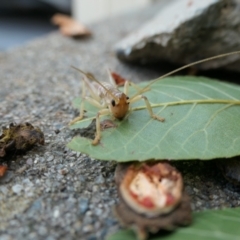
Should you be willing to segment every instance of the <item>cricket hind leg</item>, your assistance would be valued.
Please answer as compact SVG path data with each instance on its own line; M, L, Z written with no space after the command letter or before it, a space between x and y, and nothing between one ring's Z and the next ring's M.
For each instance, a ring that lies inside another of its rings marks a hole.
M70 125L71 125L77 122L82 120L84 117L84 103L87 102L96 107L100 109L106 109L106 106L104 105L102 105L94 99L93 99L89 97L84 97L86 98L83 98L81 103L80 110L80 115L72 120L69 124Z
M161 117L154 114L150 103L147 97L143 95L137 95L137 96L131 99L130 102L131 103L138 102L136 101L144 100L144 101L146 105L147 111L148 109L149 114L151 117L152 118L162 122L166 121L165 120L165 119Z

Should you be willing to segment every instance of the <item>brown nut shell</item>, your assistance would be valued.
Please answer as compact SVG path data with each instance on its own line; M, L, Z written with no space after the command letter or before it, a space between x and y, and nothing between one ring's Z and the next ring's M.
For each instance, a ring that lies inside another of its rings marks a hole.
M139 163L130 165L126 171L124 176L119 186L119 190L123 199L135 212L151 217L157 216L171 212L178 204L181 200L183 187L183 182L181 174L173 167L166 162L153 162L148 163Z
M172 230L179 226L187 225L191 223L192 219L191 212L190 199L187 194L183 191L183 187L181 174L173 167L165 161L162 162L148 163L119 164L116 169L115 174L115 180L118 188L120 203L116 206L115 211L116 214L122 224L127 227L132 227L136 231L138 235L138 239L146 239L149 233L155 233L161 230ZM172 176L176 175L179 181L176 181L178 187L179 187L181 194L177 194L176 201L172 202L171 207L167 206L163 211L158 208L155 208L156 212L154 212L150 207L150 215L145 210L145 208L143 213L142 209L137 202L131 201L129 205L129 200L124 194L128 191L122 191L121 189L125 185L128 189L132 178L133 180L137 175L135 171L145 169L146 169L146 165L150 166L150 170L157 170L156 172L154 171L153 175L159 174L158 170L162 168L169 171L161 174L164 176L168 176L174 180L177 180ZM136 206L132 207L135 202ZM135 174L131 173L135 172ZM176 172L173 174L171 173Z

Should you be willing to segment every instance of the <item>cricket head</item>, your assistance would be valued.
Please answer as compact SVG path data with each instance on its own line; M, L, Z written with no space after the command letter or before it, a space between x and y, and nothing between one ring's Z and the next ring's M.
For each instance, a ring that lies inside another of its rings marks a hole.
M121 120L125 117L129 109L129 97L125 94L121 92L117 97L117 101L116 99L112 99L109 105L110 111L111 109L112 114L116 119Z

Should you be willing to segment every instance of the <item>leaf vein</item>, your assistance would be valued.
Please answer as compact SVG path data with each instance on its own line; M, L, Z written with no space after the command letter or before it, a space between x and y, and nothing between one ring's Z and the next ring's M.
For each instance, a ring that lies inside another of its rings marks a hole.
M168 87L181 89L191 92L195 94L203 97L207 99L212 99L212 98L206 95L200 93L190 88L188 88L181 86L175 85L161 84L162 85Z
M227 93L210 85L202 82L199 82L199 84L207 87L216 91L217 92L218 92L230 98L230 99L237 100L239 99L233 97Z

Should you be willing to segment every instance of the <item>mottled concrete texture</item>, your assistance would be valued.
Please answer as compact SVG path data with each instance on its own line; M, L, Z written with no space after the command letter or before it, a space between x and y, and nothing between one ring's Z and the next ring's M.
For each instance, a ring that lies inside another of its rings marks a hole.
M94 160L82 154L74 152L65 147L72 137L72 133L66 126L76 115L76 111L72 107L71 102L80 92L80 74L69 66L73 65L93 74L102 81L107 75L105 70L106 66L135 82L155 78L162 73L158 68L142 67L131 65L123 65L114 55L113 48L116 42L140 26L157 12L157 8L153 6L148 9L99 23L90 27L93 32L93 37L89 39L76 40L64 37L56 32L31 42L24 46L0 54L0 102L0 127L5 126L12 122L22 122L29 121L35 126L39 126L45 134L46 144L30 151L25 155L20 155L13 159L6 176L0 179L0 240L35 240L76 239L91 240L104 239L106 235L120 228L111 207L118 201L114 177L116 163ZM240 205L240 196L239 189L226 181L221 175L214 162L189 161L175 163L176 167L183 173L186 189L192 199L192 210L200 210L208 208L234 207Z

